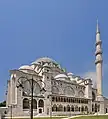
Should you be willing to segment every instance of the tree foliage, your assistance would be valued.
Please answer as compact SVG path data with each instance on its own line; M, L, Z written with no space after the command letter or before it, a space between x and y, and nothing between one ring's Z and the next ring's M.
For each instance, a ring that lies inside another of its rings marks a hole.
M6 101L4 101L0 103L0 107L6 107Z

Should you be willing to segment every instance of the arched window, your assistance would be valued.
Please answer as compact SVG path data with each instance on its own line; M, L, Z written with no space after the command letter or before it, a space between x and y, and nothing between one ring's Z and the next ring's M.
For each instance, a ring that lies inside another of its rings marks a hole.
M98 113L100 110L100 105L98 105Z
M92 112L94 112L94 105L92 103Z
M95 112L97 112L97 104L95 104Z
M78 111L78 106L76 104L75 108L75 111Z
M79 108L79 113L80 111L80 106Z
M70 107L71 106L67 105L67 111L70 111Z
M56 102L58 102L58 97L56 97Z
M80 103L81 102L79 98L78 103Z
M79 91L78 94L79 97L84 97L84 95L83 91Z
M33 101L33 109L37 109L37 102L34 98Z
M57 106L57 111L59 111L59 106Z
M59 104L58 111L63 111L63 107L64 106L60 105Z
M71 100L69 97L69 102L70 104Z
M29 101L26 97L24 100L23 98L23 109L29 109Z
M27 95L31 96L31 82L32 80L27 81L29 80L25 81L23 87L24 85L23 92L24 90L23 95L25 96L29 96ZM33 92L33 96L37 96L35 95L40 94L40 90L41 90L40 86L37 82L33 80L34 87Z
M89 107L85 106L85 111L88 112L88 108Z
M82 113L84 111L84 107L82 105L81 110Z
M66 112L66 107L64 105L64 112Z
M52 89L52 93L54 94L58 94L59 93L59 89L55 86L53 86Z
M52 101L55 101L55 97L52 97Z
M57 107L55 103L52 108L52 111L57 111Z
M68 98L66 96L66 102L68 102Z
M60 102L60 97L58 97L58 102Z
M96 97L94 92L92 90L92 101L96 101L95 100Z
M63 102L63 98L61 96L61 102Z
M75 103L75 99L73 97L72 102Z
M72 104L71 109L71 111L75 112L74 111L74 106Z
M66 98L64 98L64 102L66 102Z
M44 107L44 102L41 98L38 103L39 108L40 107Z
M108 109L106 107L106 113L108 113Z

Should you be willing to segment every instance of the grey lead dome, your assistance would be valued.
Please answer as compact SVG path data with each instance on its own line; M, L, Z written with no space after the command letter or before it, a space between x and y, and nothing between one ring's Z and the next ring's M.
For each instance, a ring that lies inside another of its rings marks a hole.
M56 64L58 63L54 60L48 57L43 57L38 59L35 61L31 63L33 64L37 64L41 62L46 62L51 63L51 62Z

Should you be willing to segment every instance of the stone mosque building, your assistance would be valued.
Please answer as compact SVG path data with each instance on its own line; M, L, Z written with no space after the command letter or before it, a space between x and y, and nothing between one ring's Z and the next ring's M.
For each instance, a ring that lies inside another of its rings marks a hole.
M8 80L7 93L6 105L8 108L7 116L10 116L12 112L12 116L29 116L30 114L31 92L31 81L33 77L33 116L42 115L52 116L57 115L64 115L85 114L93 114L97 113L100 114L104 114L108 112L108 99L103 96L102 93L102 61L103 63L102 54L102 47L101 49L102 42L100 38L100 33L99 28L97 22L96 37L96 53L95 51L96 60L95 60L97 79L96 77L97 84L97 88L95 89L93 88L92 83L92 79L88 78L83 78L81 77L68 72L61 67L57 62L50 58L46 57L40 58L28 65L21 66L19 69L10 70L10 80ZM43 91L40 89L44 89Z

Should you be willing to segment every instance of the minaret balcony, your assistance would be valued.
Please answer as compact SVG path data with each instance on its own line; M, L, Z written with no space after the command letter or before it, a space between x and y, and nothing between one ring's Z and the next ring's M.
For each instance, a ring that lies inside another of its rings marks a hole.
M95 64L102 63L104 61L101 59L97 59L96 61L95 59Z
M98 46L96 45L101 45L102 43L101 39L100 41L99 39L98 41L96 41L95 45Z
M102 50L100 49L95 52L95 56L99 54L102 54Z

